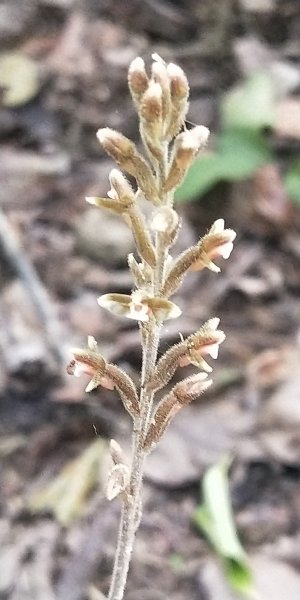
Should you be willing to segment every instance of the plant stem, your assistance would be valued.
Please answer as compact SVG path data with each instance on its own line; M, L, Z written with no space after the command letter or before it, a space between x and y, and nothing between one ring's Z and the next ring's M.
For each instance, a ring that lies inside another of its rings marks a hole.
M143 448L143 443L152 412L154 393L147 391L146 384L153 374L155 368L159 344L161 324L151 317L144 328L147 332L146 338L142 336L142 346L143 352L141 378L140 407L141 412L133 434L131 471L130 482L130 498L123 502L116 553L108 600L123 600L136 531L139 525L142 511L142 487L143 469L146 453ZM156 236L155 245L157 261L156 266L153 271L153 279L152 290L153 294L159 296L164 282L166 263L168 256L168 249L165 245L163 237L159 232ZM161 185L165 179L168 161L168 144L164 144L164 157L159 166L156 176ZM162 195L161 201L164 205L167 199Z
M146 341L143 345L143 357L140 400L141 414L133 436L133 443L130 486L130 499L123 502L119 531L117 548L108 600L119 600L123 599L136 531L139 525L142 507L142 483L144 462L146 454L143 448L143 442L151 414L154 394L148 392L145 385L152 375L155 368L159 343L161 324L151 318L147 324L147 334ZM156 241L157 263L154 273L153 292L158 295L163 283L167 253L158 234Z
M159 341L159 335L160 325L153 324L149 332L143 360L143 377L140 401L141 405L141 416L138 429L133 438L133 449L131 471L130 488L131 494L130 499L123 502L116 555L111 584L108 600L122 600L123 598L132 551L136 532L140 519L142 486L143 466L145 458L145 453L142 447L144 437L145 425L148 419L148 415L149 405L152 405L152 400L153 394L148 394L143 385L151 374L155 366L156 359Z

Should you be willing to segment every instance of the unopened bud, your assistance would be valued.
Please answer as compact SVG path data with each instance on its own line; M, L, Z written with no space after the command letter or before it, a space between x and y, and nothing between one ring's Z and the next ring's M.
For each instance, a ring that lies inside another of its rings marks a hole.
M203 126L197 126L189 131L185 131L181 133L176 137L174 145L173 158L167 179L164 186L164 191L169 191L179 186L186 174L194 159L198 153L206 144L209 134L209 129Z
M212 384L212 380L205 381L207 374L205 373L200 373L185 379L176 385L174 387L159 403L151 421L145 440L144 447L147 450L151 449L160 439L162 435L173 418L181 408L194 400L206 390Z
M210 132L208 128L203 126L197 126L192 129L184 132L178 135L175 142L174 160L180 169L188 169L195 155L205 146Z
M140 414L140 410L138 397L136 389L134 384L130 377L122 370L118 366L111 364L107 365L106 373L113 383L118 392L123 403L125 408L133 418Z
M126 491L129 485L130 479L130 475L128 467L124 464L119 463L115 465L109 473L106 491L106 495L107 499L111 501L118 496Z
M160 84L155 82L152 80L150 83L148 88L143 97L141 108L141 114L144 120L148 122L155 121L161 123L162 109L162 90Z
M133 190L131 186L125 177L122 172L117 169L112 169L109 175L109 179L112 187L115 191L119 200L125 202L125 204L134 202L135 196Z
M120 463L125 464L125 459L124 454L121 447L117 441L111 438L109 446L110 454L115 465Z
M170 116L171 108L171 102L170 81L166 66L162 61L155 61L152 65L152 74L154 81L160 84L162 92L162 118L165 125Z
M105 150L116 162L121 168L135 178L139 187L147 199L157 204L159 200L157 185L154 175L145 159L140 154L137 150L135 144L130 140L115 130L108 128L98 129L97 137Z
M128 82L130 91L133 99L137 107L141 98L146 91L149 83L148 77L146 73L144 60L140 57L135 58L129 66L128 75Z
M171 63L167 65L167 72L170 80L171 102L171 107L169 125L166 131L166 139L171 140L180 130L185 120L188 109L188 105L189 87L187 79L182 69L177 65Z
M187 99L189 94L189 86L187 78L183 70L177 65L173 63L169 63L167 66L167 72L170 79L170 83L172 100L177 99L181 100L183 99Z
M141 258L152 267L155 267L156 263L156 254L146 225L145 220L143 215L137 206L132 206L128 213L129 224L132 230L138 252Z
M107 153L119 164L123 163L123 161L134 156L135 150L135 146L133 142L117 131L107 127L98 130L96 135L99 141Z
M185 379L174 387L174 393L179 402L183 405L186 405L197 399L198 397L212 385L213 381L211 380L205 380L207 376L207 373L199 373Z
M140 111L141 125L146 144L150 146L150 150L154 149L156 155L158 156L161 151L159 142L162 132L162 90L160 84L152 80L151 80L147 89L141 101Z

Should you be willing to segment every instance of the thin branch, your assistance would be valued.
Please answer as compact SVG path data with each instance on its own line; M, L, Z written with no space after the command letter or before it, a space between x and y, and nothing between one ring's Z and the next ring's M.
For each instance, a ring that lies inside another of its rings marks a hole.
M0 210L0 249L7 262L15 274L21 281L34 308L37 316L44 331L47 344L56 363L60 366L64 364L67 356L66 352L62 343L62 337L59 324L49 296L36 271L32 265L27 259L22 248L19 243L8 218L2 210Z

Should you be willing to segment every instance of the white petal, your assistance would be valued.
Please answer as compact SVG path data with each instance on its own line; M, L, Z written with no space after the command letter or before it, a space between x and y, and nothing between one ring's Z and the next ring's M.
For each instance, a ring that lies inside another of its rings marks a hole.
M97 342L93 336L88 336L88 348L93 351L96 351L97 349Z
M217 359L218 358L219 348L219 344L217 343L213 344L211 344L208 348L207 352L213 359Z
M153 308L153 310L155 317L157 321L164 321L170 319L179 317L182 313L181 308L180 310L179 306L174 303L169 302L169 305L165 307L155 308Z
M210 230L210 233L216 234L217 233L222 233L224 230L225 223L224 219L217 219L213 224Z
M129 310L129 303L127 304L123 303L113 300L110 298L110 294L105 295L101 296L97 299L98 304L102 307L119 316L127 316L127 314Z
M76 377L80 377L83 373L84 375L85 371L81 364L77 362L76 362L74 366L73 373L73 375Z
M99 384L98 383L96 384L93 378L88 384L85 389L85 393L86 391L87 393L93 390L97 387L98 387Z
M140 321L144 322L148 322L149 320L149 310L147 305L137 305L133 303L132 304L126 316L129 318Z
M214 330L216 330L217 329L220 322L220 318L214 317L216 318L213 318L209 319L208 323L210 328Z
M218 252L224 259L228 259L232 251L233 247L233 243L231 242L227 242L218 248Z
M116 200L118 200L118 196L116 191L113 189L112 189L107 192L107 196L111 199Z

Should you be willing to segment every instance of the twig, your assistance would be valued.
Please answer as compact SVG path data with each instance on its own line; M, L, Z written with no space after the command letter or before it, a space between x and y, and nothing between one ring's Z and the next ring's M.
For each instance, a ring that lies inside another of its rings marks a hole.
M66 361L66 352L62 343L61 336L60 327L46 290L33 266L27 259L20 245L8 219L2 210L0 210L0 248L7 262L13 270L15 274L21 281L36 312L38 318L44 331L47 344L57 365L61 366Z

